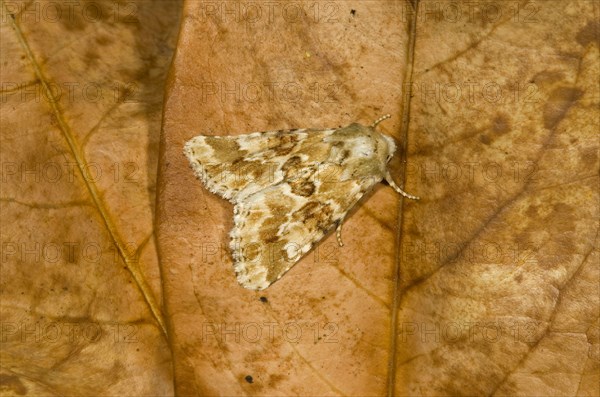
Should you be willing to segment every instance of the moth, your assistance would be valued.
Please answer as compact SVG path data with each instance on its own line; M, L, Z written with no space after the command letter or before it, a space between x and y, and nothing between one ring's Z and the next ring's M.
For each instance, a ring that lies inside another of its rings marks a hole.
M338 244L342 246L341 230L345 216L363 195L384 179L396 191L409 199L419 199L399 188L392 179L387 166L396 149L395 142L391 137L376 131L376 125L391 116L384 115L369 126L354 123L342 128L320 129L296 129L262 132L233 136L211 136L199 135L186 142L184 150L194 172L208 190L230 201L234 206L234 224L230 234L230 246L238 282L247 289L263 290L280 278L335 227Z

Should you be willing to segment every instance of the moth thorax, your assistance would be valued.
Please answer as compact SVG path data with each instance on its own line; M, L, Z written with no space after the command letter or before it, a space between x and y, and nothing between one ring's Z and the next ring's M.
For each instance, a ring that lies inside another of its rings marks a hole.
M355 139L351 148L355 157L360 158L368 157L372 157L376 150L377 143L372 140L369 136L362 136Z

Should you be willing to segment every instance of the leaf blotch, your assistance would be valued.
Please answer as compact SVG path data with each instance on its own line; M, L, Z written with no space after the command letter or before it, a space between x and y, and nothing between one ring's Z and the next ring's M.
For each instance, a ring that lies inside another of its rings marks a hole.
M18 377L4 374L0 374L0 388L4 393L8 395L10 394L23 395L27 394L27 389Z
M544 111L544 127L548 129L554 129L559 122L564 118L566 114L576 101L580 99L583 94L583 91L579 89L571 87L561 87L554 90L550 95L550 97L545 106Z
M581 45L585 47L586 46L591 43L593 43L600 47L600 21L588 21L585 27L584 27L577 33L576 37L576 41Z
M284 380L285 380L285 376L277 374L274 374L269 376L269 380L268 382L269 386L275 389L277 388L280 383Z
M508 118L504 115L499 115L494 119L492 127L493 128L493 132L497 134L502 135L510 131L510 124Z

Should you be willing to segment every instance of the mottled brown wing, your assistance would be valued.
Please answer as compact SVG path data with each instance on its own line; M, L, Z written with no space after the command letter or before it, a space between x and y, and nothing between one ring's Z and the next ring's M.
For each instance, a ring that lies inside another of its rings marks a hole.
M300 185L309 181L296 179L289 183L285 181L255 193L236 204L234 212L234 226L231 232L231 248L234 260L234 267L239 283L247 289L262 290L280 278L328 233L342 221L345 215L365 193L381 180L376 177L366 179L339 181L334 177L332 181L318 181L311 195L296 194L309 187L301 188L294 193L294 183ZM331 171L330 176L336 174Z
M325 137L331 134L335 130L309 130L303 129L266 132L262 132L233 136L206 136L200 135L193 138L185 144L184 151L196 175L210 191L234 203L238 201L241 191L245 197L264 188L281 182L283 176L281 170L285 162L299 150L305 150L315 144L321 143Z

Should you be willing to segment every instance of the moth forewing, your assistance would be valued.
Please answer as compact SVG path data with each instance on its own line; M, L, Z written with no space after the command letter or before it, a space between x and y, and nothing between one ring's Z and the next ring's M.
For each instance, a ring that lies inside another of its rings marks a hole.
M271 131L232 136L209 137L200 135L186 142L184 151L196 175L210 191L234 203L234 225L230 234L230 246L238 282L247 289L262 290L280 278L327 234L336 227L338 241L341 246L341 226L346 215L363 195L384 179L398 192L409 198L417 198L402 191L391 178L386 165L396 150L393 138L374 130L378 123L390 116L386 115L369 126L354 123L342 128L332 129L311 129Z

